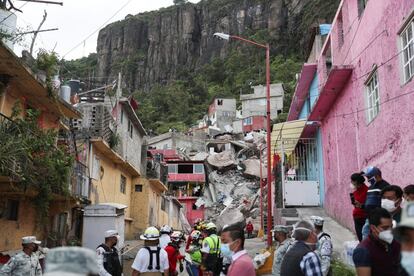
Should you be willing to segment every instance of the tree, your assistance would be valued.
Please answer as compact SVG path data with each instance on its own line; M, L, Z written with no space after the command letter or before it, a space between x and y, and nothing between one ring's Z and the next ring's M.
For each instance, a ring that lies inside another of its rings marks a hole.
M186 3L188 1L184 0L173 0L174 5L181 5Z

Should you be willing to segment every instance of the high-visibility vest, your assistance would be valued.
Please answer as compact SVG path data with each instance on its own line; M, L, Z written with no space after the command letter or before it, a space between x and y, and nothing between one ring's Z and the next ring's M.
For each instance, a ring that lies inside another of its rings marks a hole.
M210 236L205 238L204 241L208 243L210 249L209 254L219 254L220 252L220 248L221 246L219 237L216 235L214 234Z

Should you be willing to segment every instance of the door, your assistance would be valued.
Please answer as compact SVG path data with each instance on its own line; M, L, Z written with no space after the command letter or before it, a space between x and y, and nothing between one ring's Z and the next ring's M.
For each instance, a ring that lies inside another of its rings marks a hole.
M282 158L284 166L282 166L283 192L283 196L284 206L320 206L320 199L319 168L316 139L301 139L284 139L282 142Z

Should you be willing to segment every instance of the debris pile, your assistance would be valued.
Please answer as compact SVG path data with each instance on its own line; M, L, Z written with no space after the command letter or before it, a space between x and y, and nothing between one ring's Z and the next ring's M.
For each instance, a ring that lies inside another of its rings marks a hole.
M241 139L236 139L228 134L215 139L207 144L209 153L206 158L206 162L208 182L205 188L203 197L199 199L196 205L199 206L204 205L206 219L214 221L220 230L227 225L238 224L244 228L247 220L257 221L260 215L260 177L267 178L266 168L265 139L264 133L250 133ZM266 194L263 199L266 203ZM256 224L255 229L260 227Z

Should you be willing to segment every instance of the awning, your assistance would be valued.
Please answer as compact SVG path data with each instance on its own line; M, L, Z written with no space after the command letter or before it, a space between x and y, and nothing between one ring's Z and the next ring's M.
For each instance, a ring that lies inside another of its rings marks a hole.
M292 121L298 119L299 115L304 104L308 96L309 92L309 88L314 78L317 68L317 64L304 64L301 71L300 75L290 107L287 121Z
M283 152L289 155L295 148L297 143L301 137L304 128L306 124L306 119L300 120L290 121L282 123L276 124L273 126L273 130L271 138L272 152L277 152L280 156L283 147ZM283 140L283 145L281 144Z
M308 118L309 121L319 121L323 119L329 111L337 98L347 83L352 73L353 68L345 67L334 67L330 72L325 84L319 95L318 99L316 101Z

